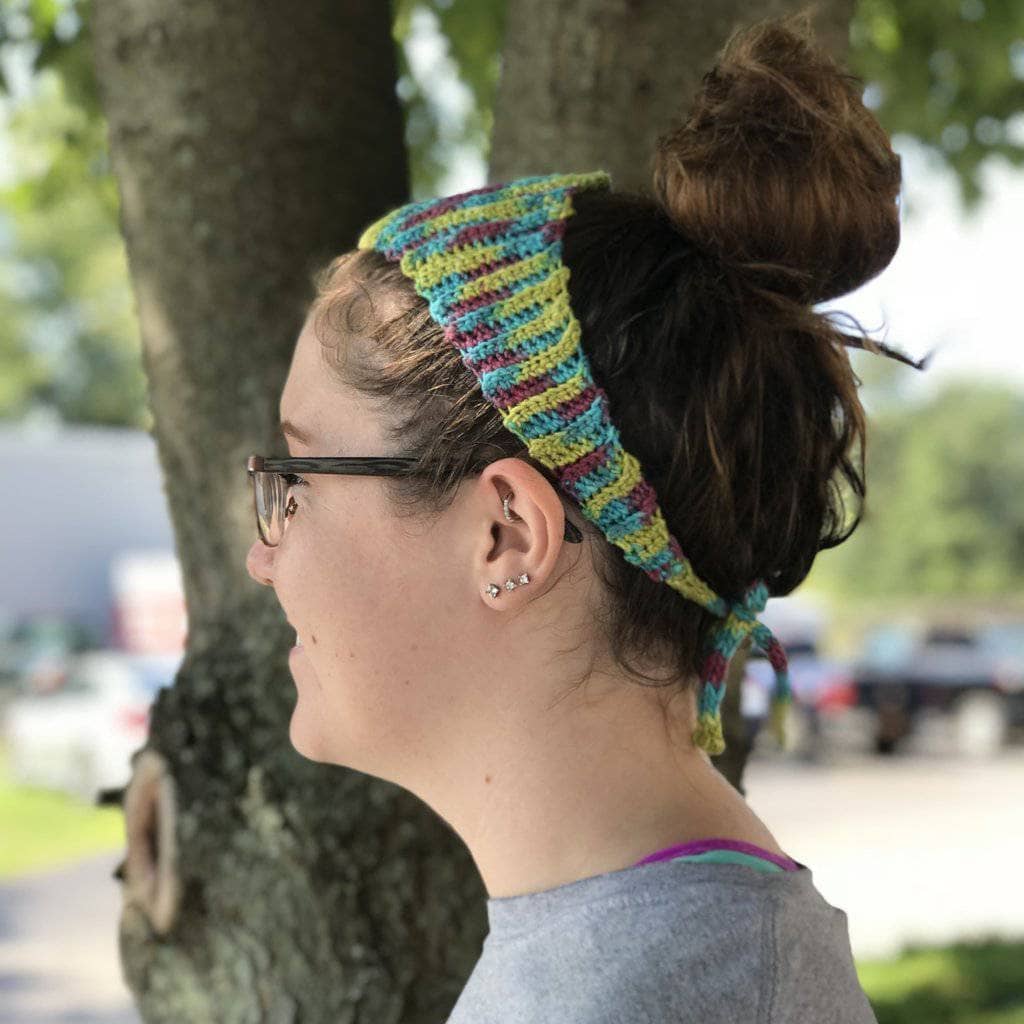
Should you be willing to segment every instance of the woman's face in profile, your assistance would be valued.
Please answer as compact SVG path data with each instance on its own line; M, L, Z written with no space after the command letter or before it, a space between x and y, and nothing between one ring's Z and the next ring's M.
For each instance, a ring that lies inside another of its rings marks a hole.
M288 733L295 749L310 759L347 765L388 779L403 776L403 762L424 763L443 750L460 718L458 674L449 671L453 660L469 653L466 614L476 595L466 592L470 538L460 537L458 509L427 527L393 517L384 492L384 478L370 476L297 474L302 482L289 490L296 506L276 547L268 547L257 538L248 552L246 566L252 578L271 587L303 645L290 653L289 666L298 694ZM378 415L368 399L338 382L325 365L322 347L308 318L298 338L280 403L280 415L308 435L310 444L288 437L289 456L385 455L402 453L388 451Z

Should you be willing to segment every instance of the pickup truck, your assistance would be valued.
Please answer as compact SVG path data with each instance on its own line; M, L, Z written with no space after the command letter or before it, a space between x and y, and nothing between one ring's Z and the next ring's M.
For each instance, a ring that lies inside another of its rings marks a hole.
M926 713L948 721L952 753L970 757L991 757L1004 747L1012 731L1024 725L1024 620L977 626L925 625L886 623L867 631L861 653L852 666L856 705L872 713L875 724L874 746L879 753L892 753L904 738L912 734Z

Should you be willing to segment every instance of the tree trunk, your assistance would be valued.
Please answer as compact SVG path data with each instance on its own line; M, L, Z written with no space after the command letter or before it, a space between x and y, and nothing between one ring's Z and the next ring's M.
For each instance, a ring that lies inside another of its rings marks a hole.
M508 0L502 70L495 107L489 181L500 181L530 174L607 169L615 188L649 195L655 139L686 113L704 75L732 30L761 18L793 12L806 5L788 0L727 0L713 5L649 0ZM729 665L722 711L726 750L712 761L742 794L742 777L749 751L740 714L739 687L750 647L746 642ZM841 59L846 55L854 0L828 0L811 19L820 43Z
M294 695L285 657L293 638L272 592L247 576L244 559L256 529L244 459L252 452L278 452L277 405L311 289L309 272L335 254L354 247L359 229L407 197L408 179L389 6L374 0L285 2L99 0L91 27L142 339L154 427L184 578L189 619L188 654L174 686L162 692L153 709L149 755L136 761L136 785L124 800L130 839L120 937L124 974L145 1020L173 1022L313 1021L434 1022L444 1018L473 964L486 926L482 886L464 845L422 801L389 783L341 768L311 764L293 752L287 736Z
M255 529L244 457L282 447L276 424L279 397L311 290L309 272L353 246L359 229L408 196L408 180L389 6L376 0L313 0L305 4L137 0L95 0L91 27L142 339L154 427L184 578L190 625L187 656L173 688L162 691L152 710L151 735L125 799L128 850L120 939L125 977L147 1022L364 1021L412 1024L443 1021L477 958L486 928L483 887L466 848L443 821L408 792L362 773L310 763L295 753L287 737L294 695L285 657L293 636L272 593L250 580L243 561ZM734 21L778 9L768 5L703 8L632 0L511 0L490 181L562 169L608 168L619 187L644 187L653 139L697 81ZM849 11L836 7L834 23L843 27Z

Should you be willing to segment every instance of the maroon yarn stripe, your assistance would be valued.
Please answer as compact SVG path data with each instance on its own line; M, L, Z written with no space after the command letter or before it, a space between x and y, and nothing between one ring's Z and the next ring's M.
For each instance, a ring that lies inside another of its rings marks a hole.
M542 237L544 241L550 243L562 239L566 229L566 220L560 219L555 221L546 223L542 229Z
M479 324L470 331L461 330L456 324L450 322L445 329L445 336L458 349L463 352L481 342L489 339L502 332L503 327L499 325L484 323Z
M473 297L460 301L452 306L448 314L450 321L455 321L464 314L483 307L489 306L500 300L511 296L514 292L514 287L510 285L499 289L485 292Z
M704 677L707 682L715 684L717 686L725 677L727 662L722 653L714 649L707 657L704 664Z
M446 197L420 211L403 222L402 230L408 229L434 217L463 205L463 200L469 196L489 194L495 193L503 188L503 184L498 183L484 186L473 190Z
M500 392L505 406L511 405L545 391L554 384L549 374L545 374L527 381L522 382Z
M626 497L626 501L634 511L642 511L649 516L653 515L657 502L657 498L652 486L645 480L640 480Z
M502 233L515 222L510 219L487 222L481 224L473 224L467 225L458 231L446 244L446 248L452 249L456 247L481 241ZM475 273L470 276L480 276Z
M478 374L510 365L519 363L528 357L519 349L507 349L487 357L474 365Z
M588 385L585 389L577 396L555 406L552 411L567 423L589 407L598 395L598 388L594 385Z
M605 463L609 454L607 444L602 444L573 463L567 466L561 467L558 473L560 482L574 486L583 477Z

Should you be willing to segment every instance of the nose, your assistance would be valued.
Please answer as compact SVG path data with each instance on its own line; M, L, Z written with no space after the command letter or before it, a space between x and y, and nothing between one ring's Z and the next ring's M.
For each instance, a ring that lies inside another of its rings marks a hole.
M272 572L273 568L273 556L274 548L263 543L258 536L248 551L246 558L246 567L249 574L255 581L267 586L273 586Z

